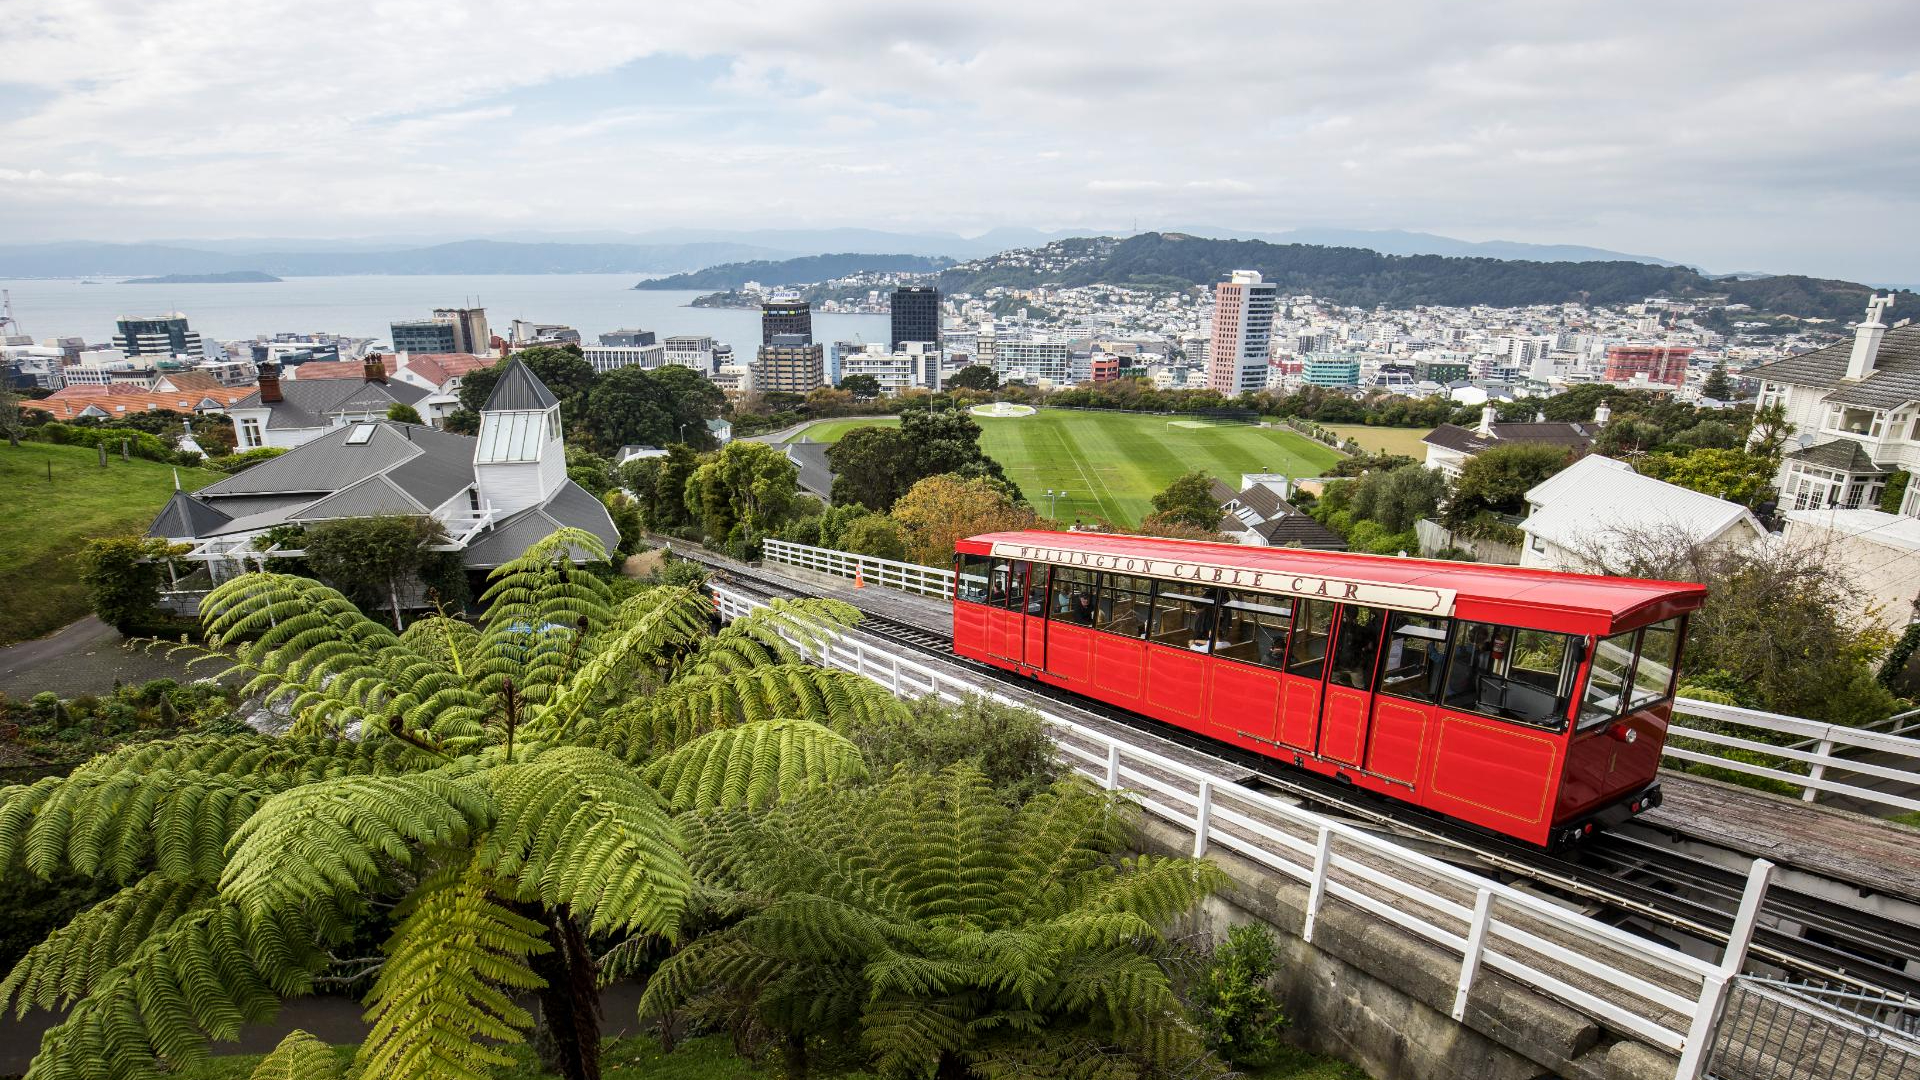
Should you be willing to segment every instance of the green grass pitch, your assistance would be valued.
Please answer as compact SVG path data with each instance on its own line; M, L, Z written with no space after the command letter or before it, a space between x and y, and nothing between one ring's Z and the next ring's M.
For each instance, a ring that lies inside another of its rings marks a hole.
M1151 512L1151 497L1182 473L1199 468L1235 487L1244 472L1275 472L1297 477L1316 476L1342 457L1337 452L1288 429L1241 425L1183 426L1172 416L1044 409L1034 416L1019 418L974 417L983 430L982 449L1000 463L1039 513L1048 514L1047 489L1066 490L1069 497L1055 501L1053 516L1062 522L1099 517L1125 527ZM858 418L823 422L807 429L802 438L830 443L856 427L897 422L894 418Z

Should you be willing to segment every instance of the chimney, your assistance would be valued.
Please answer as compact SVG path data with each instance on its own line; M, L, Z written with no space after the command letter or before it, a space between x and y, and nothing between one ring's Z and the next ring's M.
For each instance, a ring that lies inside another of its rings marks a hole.
M1865 319L1855 327L1856 334L1845 377L1849 381L1857 381L1872 374L1880 345L1887 328L1883 320L1884 311L1894 300L1893 294L1882 296L1870 296Z
M1593 419L1595 426L1603 426L1610 420L1610 408L1604 401L1596 407Z
M258 390L262 404L281 403L284 399L281 386L279 364L268 362L258 365Z
M1491 435L1497 412L1495 406L1489 403L1483 406L1480 422L1476 430L1480 435Z
M376 353L367 357L363 366L364 379L368 382L387 383L387 375L384 356Z
M1534 423L1546 423L1546 417L1543 410L1536 410L1534 418Z

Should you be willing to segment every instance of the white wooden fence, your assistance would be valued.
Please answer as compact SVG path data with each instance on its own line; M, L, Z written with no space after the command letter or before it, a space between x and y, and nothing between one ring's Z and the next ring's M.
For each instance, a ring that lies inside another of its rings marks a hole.
M1681 697L1677 699L1665 755L1670 760L1710 765L1737 773L1775 780L1800 787L1803 800L1813 802L1824 792L1902 811L1920 811L1920 739ZM767 540L763 549L766 560L943 600L952 595L953 571L784 541ZM1754 737L1757 732L1793 736L1799 745L1783 745ZM1759 764L1729 755L1728 751L1752 752L1777 760ZM1684 748L1674 745L1673 738L1693 740L1720 750ZM1805 773L1782 767L1781 762L1803 763ZM1724 724L1753 730L1744 733L1725 729Z
M1460 958L1452 1016L1461 1020L1480 971L1493 971L1584 1012L1609 1028L1680 1056L1677 1080L1698 1080L1730 979L1740 971L1772 865L1756 860L1723 963L1716 965L1596 921L1517 889L1409 850L1373 835L1040 709L1066 762L1107 789L1125 791L1150 814L1192 832L1196 857L1217 846L1306 885L1308 897L1301 935L1311 942L1326 901L1339 900ZM909 659L894 646L837 634L813 659L873 679L899 695L957 700L972 694L1031 708L970 678ZM719 614L730 620L765 604L757 598L722 585L714 587Z

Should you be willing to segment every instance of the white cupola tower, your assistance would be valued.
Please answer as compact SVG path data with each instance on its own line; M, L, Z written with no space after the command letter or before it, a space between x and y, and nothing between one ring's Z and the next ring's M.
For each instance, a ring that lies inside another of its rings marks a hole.
M547 502L567 481L559 402L545 385L520 361L510 359L503 368L499 379L482 410L473 467L482 506L500 517Z

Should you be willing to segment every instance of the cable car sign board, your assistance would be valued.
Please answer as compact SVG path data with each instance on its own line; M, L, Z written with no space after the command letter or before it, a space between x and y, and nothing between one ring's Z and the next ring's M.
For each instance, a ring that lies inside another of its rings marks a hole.
M1214 563L1129 556L1040 545L994 541L990 553L995 557L1048 563L1103 571L1193 582L1198 584L1315 598L1443 616L1451 615L1455 599L1455 590L1303 574L1280 570L1260 570Z

